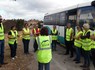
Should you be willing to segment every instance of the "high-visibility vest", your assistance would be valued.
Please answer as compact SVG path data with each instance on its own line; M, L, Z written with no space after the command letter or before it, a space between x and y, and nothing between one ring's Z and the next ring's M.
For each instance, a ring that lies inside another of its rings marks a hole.
M4 40L4 28L2 23L1 22L0 33L0 40Z
M70 39L71 33L73 29L72 28L68 29L67 27L66 32L66 40L69 41L70 41Z
M95 49L95 40L92 40L92 42L91 49ZM95 34L94 32L94 36L95 38Z
M75 39L74 44L75 46L80 48L82 46L81 37L79 40ZM81 33L82 35L82 31L76 32L76 35L74 36L78 37Z
M23 34L23 39L30 40L30 34L25 35L27 34ZM29 28L25 29L27 28L23 28L24 33L30 33L30 32Z
M10 44L14 44L16 41L16 35L13 30L10 30L11 33L11 37L13 38L9 38L8 43Z
M36 40L38 44L37 58L38 62L42 63L46 63L50 62L52 58L51 45L51 40L50 36L39 36L35 38L37 39Z
M90 51L91 49L92 40L89 38L85 38L87 39L82 39L82 48L86 51ZM89 31L91 35L91 30L86 31L88 32L83 31L83 36L85 36Z
M17 30L15 30L16 36L16 43L18 43L17 38L18 34Z
M34 30L34 34L37 34L37 32L35 28L32 30ZM38 27L38 32L40 32L40 29Z
M57 40L57 35L52 35L52 40ZM57 32L56 28L55 30L52 30L52 34L56 34Z

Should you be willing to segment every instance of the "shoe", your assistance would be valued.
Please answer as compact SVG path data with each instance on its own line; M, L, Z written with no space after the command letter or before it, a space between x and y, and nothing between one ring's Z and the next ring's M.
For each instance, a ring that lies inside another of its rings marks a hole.
M84 68L88 67L86 65L81 65L80 67Z
M81 62L79 61L74 62L77 64L78 64Z
M64 55L69 55L69 53L65 53Z
M77 59L72 60L75 61L77 61Z
M70 57L71 58L73 58L72 54Z
M15 60L14 56L12 59L13 60Z

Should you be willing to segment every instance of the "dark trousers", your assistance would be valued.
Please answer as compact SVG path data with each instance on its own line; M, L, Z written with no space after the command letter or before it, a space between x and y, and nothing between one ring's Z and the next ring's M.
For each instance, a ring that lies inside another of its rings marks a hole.
M29 52L29 44L30 40L23 39L24 51L25 54L28 54Z
M76 58L75 59L79 62L80 62L81 50L81 48L75 46L76 52Z
M37 45L38 46L35 38L33 46L34 50L34 53L37 49Z
M4 62L4 40L0 40L0 64L3 64Z
M92 61L95 68L95 49L92 49L91 53L92 55Z
M84 65L88 67L90 66L90 51L87 51L83 50L83 54L84 60Z
M39 63L38 61L38 70L50 70L50 63Z
M56 45L57 41L55 40L53 40L52 43L52 50L56 50Z
M15 57L16 55L17 45L16 41L14 44L9 44L11 52L11 57Z
M73 46L73 41L65 41L66 45L66 54L70 54L68 53L71 52L71 56L73 56L74 49Z

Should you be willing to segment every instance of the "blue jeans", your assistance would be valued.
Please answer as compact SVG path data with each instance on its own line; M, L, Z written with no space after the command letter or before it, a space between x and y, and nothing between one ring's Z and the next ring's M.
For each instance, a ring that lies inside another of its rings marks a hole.
M50 70L50 63L39 63L38 61L38 70L44 70L44 66L45 68L45 70Z
M79 63L80 62L81 50L81 48L76 47L76 59Z
M3 64L4 62L4 40L0 40L0 64Z

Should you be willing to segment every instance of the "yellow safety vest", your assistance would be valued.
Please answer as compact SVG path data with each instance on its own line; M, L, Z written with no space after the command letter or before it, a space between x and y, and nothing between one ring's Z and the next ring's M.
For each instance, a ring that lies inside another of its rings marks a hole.
M23 39L30 40L30 34L25 35L27 34L23 34ZM28 29L24 28L23 29L24 33L30 33L29 27Z
M51 41L50 36L39 36L35 38L37 39L36 40L38 44L37 58L38 62L42 63L46 63L50 62L52 58L51 45Z
M4 40L4 28L2 23L1 22L0 33L0 40Z
M12 38L9 38L8 44L9 43L10 44L14 44L16 41L16 35L13 30L10 30L11 34L12 34Z
M70 39L71 33L73 29L72 28L68 29L67 27L66 32L66 40L69 41L70 41Z
M82 48L86 51L90 51L91 49L92 40L87 38L86 39L82 39ZM88 30L86 33L84 30L83 35L84 36L89 32L91 32L91 30Z
M18 34L17 30L15 30L16 36L16 43L18 43L17 38Z
M75 46L80 48L82 46L81 37L79 40L75 39L74 44ZM81 33L82 35L82 31L78 32L76 32L76 37L78 37Z
M57 35L52 35L52 40L57 40ZM56 34L57 32L57 30L52 30L52 34Z

